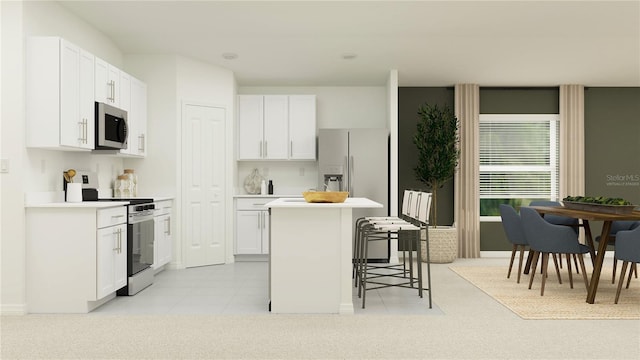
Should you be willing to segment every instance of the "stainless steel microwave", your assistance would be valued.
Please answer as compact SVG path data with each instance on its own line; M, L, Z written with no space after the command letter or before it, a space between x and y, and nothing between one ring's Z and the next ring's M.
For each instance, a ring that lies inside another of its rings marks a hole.
M106 150L127 149L128 132L127 111L123 110L101 102L95 102L96 123L95 130L95 150Z

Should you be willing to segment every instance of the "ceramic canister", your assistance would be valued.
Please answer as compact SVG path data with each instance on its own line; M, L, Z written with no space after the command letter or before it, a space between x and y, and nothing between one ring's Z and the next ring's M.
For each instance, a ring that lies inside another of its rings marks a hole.
M69 202L82 202L82 184L80 183L68 183L67 185L66 196L66 201Z

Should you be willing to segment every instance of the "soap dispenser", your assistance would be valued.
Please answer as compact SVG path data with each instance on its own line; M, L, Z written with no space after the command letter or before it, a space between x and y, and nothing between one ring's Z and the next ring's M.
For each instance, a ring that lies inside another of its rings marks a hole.
M269 195L273 195L273 184L272 180L269 180L268 185L268 193Z
M266 195L267 193L267 186L265 180L262 180L261 183L261 195Z

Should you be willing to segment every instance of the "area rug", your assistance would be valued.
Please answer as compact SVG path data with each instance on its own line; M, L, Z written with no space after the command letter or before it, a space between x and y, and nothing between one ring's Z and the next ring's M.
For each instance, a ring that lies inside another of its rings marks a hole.
M551 265L545 287L544 296L540 296L541 278L539 272L534 278L531 291L528 289L529 275L523 275L520 284L516 283L517 273L512 272L511 278L507 279L508 262L504 267L470 267L453 266L449 268L519 316L524 319L640 319L640 279L632 278L629 290L623 287L618 305L614 303L617 284L611 284L611 268L603 268L596 297L595 304L586 304L586 296L587 292L581 275L573 273L574 289L570 288L566 267L560 271L563 283L559 285L556 273ZM588 278L592 269L587 268Z

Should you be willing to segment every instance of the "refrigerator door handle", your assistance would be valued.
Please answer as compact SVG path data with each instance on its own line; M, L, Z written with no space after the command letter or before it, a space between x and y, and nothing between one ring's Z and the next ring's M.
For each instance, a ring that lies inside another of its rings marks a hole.
M350 157L349 172L350 170L349 177L349 186L350 196L355 196L353 187L354 167L354 158L352 154Z
M350 192L349 175L349 170L350 166L349 161L349 157L347 156L344 157L344 162L346 171L343 171L344 176L343 177L343 182L345 189L341 189L339 190ZM344 178L345 176L346 178L346 179Z

